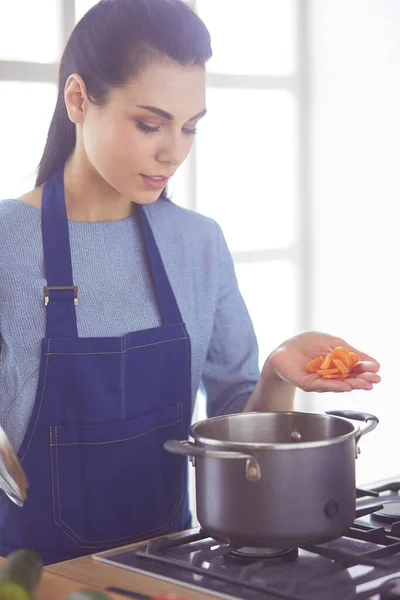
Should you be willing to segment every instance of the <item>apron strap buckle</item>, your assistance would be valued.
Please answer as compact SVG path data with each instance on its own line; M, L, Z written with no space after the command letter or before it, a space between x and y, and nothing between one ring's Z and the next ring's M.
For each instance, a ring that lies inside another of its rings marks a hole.
M74 305L78 305L78 287L76 286L45 286L44 289L44 305L46 306L49 304L50 298L49 294L49 290L73 290L74 296Z

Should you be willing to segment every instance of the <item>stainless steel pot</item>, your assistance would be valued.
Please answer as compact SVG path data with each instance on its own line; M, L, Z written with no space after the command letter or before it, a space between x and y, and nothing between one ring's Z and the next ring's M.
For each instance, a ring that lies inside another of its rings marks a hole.
M217 540L227 542L236 547L264 547L285 548L329 541L345 534L355 518L356 491L355 487L355 459L359 453L358 442L361 437L376 427L378 420L374 415L349 411L331 411L325 414L318 414L294 412L242 413L211 418L194 424L189 432L196 442L172 440L167 441L164 446L168 452L189 456L196 469L196 497L198 521L206 533ZM348 419L366 422L362 430Z

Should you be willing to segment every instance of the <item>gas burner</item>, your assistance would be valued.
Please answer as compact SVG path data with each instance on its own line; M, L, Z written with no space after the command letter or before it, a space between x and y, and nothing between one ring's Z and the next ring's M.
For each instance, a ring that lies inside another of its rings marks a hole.
M270 561L274 564L288 562L295 560L298 556L298 548L292 548L286 549L274 548L243 547L232 550L229 554L225 555L226 559L242 564L247 564L256 561L265 561L265 565Z
M374 513L373 513L372 517L377 520L384 522L392 523L400 521L400 501L394 501L390 502L384 503L383 507L384 508Z

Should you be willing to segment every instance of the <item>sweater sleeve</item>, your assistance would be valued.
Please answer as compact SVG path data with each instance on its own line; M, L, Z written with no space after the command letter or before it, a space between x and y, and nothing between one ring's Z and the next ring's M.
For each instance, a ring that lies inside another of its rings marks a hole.
M201 384L207 399L207 413L209 417L226 414L241 412L256 384L259 376L258 357L258 346L253 326L247 309L239 289L232 258L220 227L216 224L218 240L217 246L218 258L218 296L212 334L204 367Z

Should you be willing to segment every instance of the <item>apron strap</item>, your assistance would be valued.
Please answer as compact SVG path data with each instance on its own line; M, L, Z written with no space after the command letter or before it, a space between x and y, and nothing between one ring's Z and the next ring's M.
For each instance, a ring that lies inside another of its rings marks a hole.
M73 278L68 221L65 202L64 187L64 167L49 179L44 188L42 202L42 228L45 269L47 284L45 289L46 317L46 338L73 338L78 337L75 306L78 299L78 289L73 283ZM182 324L182 317L151 228L143 207L137 204L140 222L144 237L157 299L163 325Z
M42 229L45 271L47 282L44 292L46 309L46 338L73 338L78 337L75 305L77 301L77 289L73 284L72 265L69 238L69 229L65 203L63 178L64 168L62 168L51 177L44 187L42 199Z
M163 325L170 325L182 323L182 317L173 291L169 280L157 245L151 228L143 206L137 204L138 212L145 239L151 270Z

